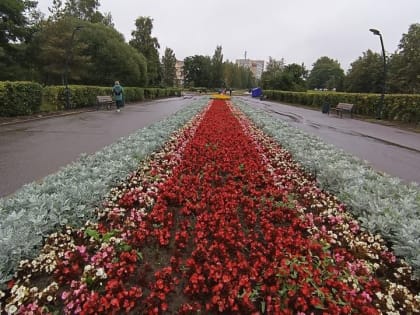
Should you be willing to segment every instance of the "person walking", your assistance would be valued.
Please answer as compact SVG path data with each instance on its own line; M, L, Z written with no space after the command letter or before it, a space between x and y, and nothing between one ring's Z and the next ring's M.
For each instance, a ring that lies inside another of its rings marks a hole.
M115 111L120 112L121 107L123 107L123 95L124 91L122 86L120 85L119 81L115 81L115 83L112 89L116 104L117 110Z

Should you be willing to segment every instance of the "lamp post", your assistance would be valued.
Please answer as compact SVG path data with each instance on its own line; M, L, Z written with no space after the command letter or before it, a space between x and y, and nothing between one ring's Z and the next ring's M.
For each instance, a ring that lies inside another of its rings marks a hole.
M83 28L83 26L76 26L73 30L69 44L66 51L65 64L65 77L64 75L65 83L65 88L66 104L66 108L64 109L69 109L70 107L70 93L68 85L69 64L71 53L72 55L72 48L75 35L75 33Z
M385 52L382 35L379 30L375 29L369 29L373 34L379 36L380 38L381 45L382 49L383 63L383 75L382 90L380 102L379 106L376 109L376 119L381 119L382 114L382 110L384 106L384 98L386 87L386 57Z

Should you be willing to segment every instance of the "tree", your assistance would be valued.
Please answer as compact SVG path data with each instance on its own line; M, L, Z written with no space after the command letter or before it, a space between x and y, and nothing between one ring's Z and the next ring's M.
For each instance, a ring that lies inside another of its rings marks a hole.
M82 55L81 51L85 47L80 40L80 31L78 27L83 26L86 30L86 24L76 19L70 18L62 18L56 22L44 21L41 32L36 36L32 45L33 49L39 49L36 59L42 78L43 83L48 84L64 84L66 70L68 70L68 81L72 81L72 79L79 79L83 71L86 71L86 64L90 58Z
M401 39L396 54L391 58L389 66L389 81L392 88L393 89L398 92L409 93L420 93L420 23L410 25L408 33L404 34Z
M261 81L263 89L270 89L290 91L302 91L306 90L306 84L305 80L308 72L303 64L301 65L294 63L286 65L283 59L279 60L276 60L270 57L266 69L262 75Z
M278 60L275 59L270 56L266 68L261 77L261 84L264 89L281 89L279 84L280 80L281 73L282 73L285 67L284 59Z
M229 87L239 89L247 88L249 86L255 86L255 79L251 71L247 68L240 66L237 64L227 61L223 65L224 71L224 75L226 86Z
M53 0L53 6L48 8L51 14L49 19L53 21L57 21L65 17L72 17L80 20L87 21L94 23L102 23L109 26L114 27L112 19L111 13L102 14L99 10L100 5L99 0L68 0L63 4L62 0Z
M149 17L138 17L135 22L136 30L131 32L132 38L128 43L133 47L139 52L144 55L147 60L147 73L148 81L149 85L155 86L160 83L160 65L159 54L158 50L160 46L156 37L152 37L151 35L153 27L153 20Z
M184 71L185 85L195 87L204 87L206 88L210 86L211 66L211 61L210 57L206 56L198 55L193 56L185 58L184 61Z
M373 51L369 50L364 52L362 56L352 63L345 79L345 90L349 92L370 93L382 93L383 75L383 58L380 54L372 52Z
M212 59L212 78L211 87L215 88L220 87L225 87L226 89L226 84L223 75L223 61L222 46L217 46L213 56Z
M344 77L344 72L339 63L335 60L328 58L330 57L323 56L315 62L307 80L308 88L312 89L316 88L321 89L331 89L336 88L337 90L341 90L343 85Z
M110 85L116 80L120 80L124 85L137 86L145 86L147 77L146 68L146 60L142 55L124 41L124 36L112 28L100 23L91 23L69 17L65 17L56 22L46 21L37 41L37 46L39 50L37 62L45 84L64 84L63 75L66 68L66 56L69 56L68 63L68 82L75 84L104 85ZM83 26L81 30L75 31L77 26ZM74 31L73 42L71 39Z
M294 63L287 65L284 67L283 74L285 85L284 83L284 88L285 90L296 91L305 91L306 89L306 80L308 73L308 72L305 67L304 64L301 65Z
M36 2L27 0L5 0L0 2L0 80L13 79L17 73L24 71L23 67L25 52L25 46L28 36L32 33L33 21L31 21L31 17L37 14L35 10L36 6Z
M109 85L118 79L124 86L133 86L144 87L147 83L147 62L145 57L130 45L125 42L123 35L112 28L101 23L87 23L89 26L80 33L80 39L86 46L83 52L84 55L89 56L90 60L86 66L86 70L80 78L80 83L94 85Z
M285 62L283 58L281 60L277 60L273 58L270 55L269 59L269 62L267 63L265 72L269 73L282 72L285 66Z
M65 13L73 17L83 20L93 22L98 22L98 12L100 16L103 16L99 13L98 9L100 5L99 0L67 0L65 6L65 10L64 8Z
M163 85L168 87L172 87L175 85L176 75L176 58L174 53L172 49L166 47L164 55L162 58L162 79Z

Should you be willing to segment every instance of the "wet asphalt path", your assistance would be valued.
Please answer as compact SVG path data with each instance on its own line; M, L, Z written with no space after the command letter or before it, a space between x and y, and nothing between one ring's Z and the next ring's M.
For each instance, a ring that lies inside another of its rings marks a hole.
M261 109L265 111L274 117L285 121L295 127L317 136L326 142L332 144L357 157L368 162L376 170L399 178L406 182L416 182L420 184L420 134L412 132L404 131L400 129L367 122L347 117L341 119L332 114L330 115L323 114L319 111L290 106L279 103L245 97L239 97L244 101L253 107Z
M62 167L76 160L83 153L91 154L114 142L119 139L168 116L192 102L192 99L173 98L156 101L133 104L127 104L121 112L109 111L93 111L64 116L0 126L0 198L14 192L23 185L40 179L57 171Z
M120 114L113 111L96 111L0 126L0 197L13 193L23 185L38 180L57 171L62 167L76 160L83 153L91 154L123 137L170 115L190 103L192 99L173 98L157 101L127 105ZM348 118L339 119L333 115L328 116L320 112L247 97L238 97L253 107L263 109L271 115L320 138L326 142L334 145L357 157L367 161L377 170L401 178L404 182L414 181L420 184L420 134Z

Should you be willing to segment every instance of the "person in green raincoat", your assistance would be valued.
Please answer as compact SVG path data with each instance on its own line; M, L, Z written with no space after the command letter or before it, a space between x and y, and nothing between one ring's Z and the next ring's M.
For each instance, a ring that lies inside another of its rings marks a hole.
M117 110L117 112L121 112L120 111L123 106L123 95L124 91L122 86L120 85L119 81L115 81L115 83L112 89L113 94L115 99Z

